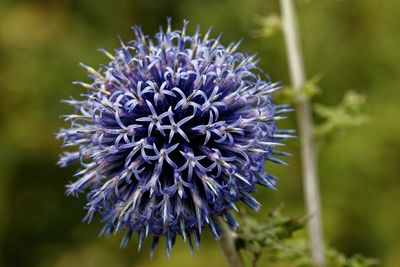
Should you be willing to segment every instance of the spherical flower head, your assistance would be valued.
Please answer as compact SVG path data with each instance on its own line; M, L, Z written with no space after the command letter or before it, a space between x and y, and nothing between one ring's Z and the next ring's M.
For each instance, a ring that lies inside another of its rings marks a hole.
M161 29L152 40L144 35L138 26L133 28L135 39L125 45L121 40L121 46L113 54L101 49L111 60L97 71L82 64L92 81L88 83L77 82L87 90L80 101L72 99L65 101L74 107L75 112L64 117L72 123L70 128L60 130L58 137L63 138L65 147L75 147L74 151L64 152L58 164L62 166L78 161L82 167L76 174L77 180L67 186L67 194L74 195L87 191L86 220L90 221L95 213L99 213L105 224L101 234L108 234L122 230L126 231L121 246L127 245L133 233L138 233L140 249L143 239L149 235L153 237L152 252L161 236L166 236L168 255L178 234L193 247L192 242L199 243L200 233L208 225L216 239L221 233L220 226L216 218L220 217L233 228L239 226L230 213L237 209L234 203L241 201L257 211L261 205L252 195L257 184L274 189L275 177L263 171L265 160L284 163L273 154L281 154L273 148L280 145L279 140L288 136L287 132L276 128L276 121L287 108L273 104L271 94L279 88L279 84L261 79L257 74L256 58L236 51L240 43L232 43L226 47L221 44L219 38L210 39L210 30L202 36L198 28L193 36L186 35L186 20L182 29L172 31L169 22L166 31Z

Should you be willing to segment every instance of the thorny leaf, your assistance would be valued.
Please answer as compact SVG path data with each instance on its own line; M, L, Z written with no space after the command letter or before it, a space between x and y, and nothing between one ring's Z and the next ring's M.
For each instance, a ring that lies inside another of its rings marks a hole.
M241 227L239 227L237 231L238 237L238 248L251 252L253 255L255 263L263 251L265 249L271 251L273 255L282 250L286 250L283 240L291 238L294 232L304 227L304 221L283 216L281 213L281 208L280 207L271 211L266 221L264 222L260 222L249 216L244 215L240 218L241 222Z
M359 126L364 124L369 120L368 116L364 113L362 109L366 101L366 97L365 96L353 91L347 91L342 101L339 105L335 107L331 107L321 104L314 104L314 110L317 115L325 120L319 125L315 127L315 134L320 137L323 136L329 136L336 132Z
M282 24L280 16L278 14L272 13L272 14L265 16L257 16L254 18L254 22L259 26L259 28L253 31L253 36L257 38L266 37L270 37L282 31Z
M270 212L267 220L261 222L243 213L240 218L241 226L237 230L237 248L243 250L250 252L253 256L253 265L255 267L261 255L265 256L272 267L275 263L290 263L290 266L303 267L315 267L310 252L309 244L302 238L294 234L304 228L306 223L306 219L296 219L284 216L281 212L281 206ZM379 262L375 259L371 259L358 254L348 257L332 248L327 247L325 252L327 267L369 267L376 266Z
M309 99L310 99L319 94L321 91L320 87L318 86L318 82L319 82L321 78L318 74L305 82L301 87L297 89L293 89L292 87L284 87L280 92L278 95L280 101L282 101L286 103L291 103L293 104L299 101L303 101Z

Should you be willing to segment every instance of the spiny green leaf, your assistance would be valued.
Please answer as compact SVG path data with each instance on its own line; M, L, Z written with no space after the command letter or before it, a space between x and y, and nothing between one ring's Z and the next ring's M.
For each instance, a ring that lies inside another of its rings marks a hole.
M253 36L256 37L270 37L280 32L282 28L282 24L280 16L274 13L271 14L266 16L256 16L254 19L255 23L258 24L259 28L253 31Z
M353 91L347 91L342 101L339 105L335 107L331 107L321 104L314 104L314 110L317 115L325 120L319 125L315 127L315 132L317 136L329 136L341 130L347 130L345 129L356 127L364 124L368 121L368 117L362 110L363 107L366 101L366 97Z
M268 218L264 221L260 222L254 218L247 215L243 212L240 218L241 227L237 229L237 248L243 250L250 252L253 256L253 266L255 266L262 253L267 258L270 266L281 263L290 263L290 266L303 267L316 267L311 257L309 245L306 240L294 235L298 231L304 228L306 219L296 219L284 216L281 212L282 207L278 207L270 212ZM369 267L376 266L379 262L375 259L367 258L359 254L349 257L329 247L325 249L326 263L326 267Z
M292 87L285 87L277 94L280 101L293 104L300 101L308 100L319 94L321 91L320 87L318 86L318 82L319 82L321 78L318 74L305 82L301 87L297 89L293 89Z

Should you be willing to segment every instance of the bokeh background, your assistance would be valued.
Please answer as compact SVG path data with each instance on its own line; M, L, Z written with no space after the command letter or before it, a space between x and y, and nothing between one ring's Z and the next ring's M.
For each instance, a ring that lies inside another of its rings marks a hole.
M202 25L204 31L212 25L215 33L224 32L223 39L224 43L244 38L242 49L260 55L260 66L275 80L288 84L287 65L282 33L268 38L254 38L255 18L279 12L278 1L248 0L187 0L183 1L129 0L100 1L96 0L22 1L0 0L0 267L60 267L207 266L225 266L225 261L216 244L206 232L201 249L193 258L182 241L178 241L171 258L167 259L162 245L152 261L148 256L148 243L140 254L136 250L136 238L125 250L118 247L121 236L98 239L97 234L101 226L97 218L92 225L82 224L84 197L72 198L64 196L64 185L72 179L73 168L59 169L56 165L61 143L54 138L54 132L66 124L58 117L71 109L60 103L60 99L79 95L81 89L70 84L75 80L86 80L85 73L77 64L81 61L95 67L107 59L96 50L101 47L111 50L118 45L117 35L128 41L132 36L130 25L141 24L147 34L154 34L160 25L165 25L166 17L171 15L175 27L180 27L184 18L191 22L189 31L193 32L196 24ZM345 91L351 89L367 95L368 101L365 108L370 116L370 123L336 136L320 147L319 161L325 237L330 244L349 255L358 252L380 259L382 266L400 266L400 73L400 0L355 0L347 1L323 0L297 0L307 72L309 77L319 74L322 78L319 84L323 92L313 100L330 106L339 103ZM265 217L268 210L284 202L286 214L300 217L304 214L297 141L291 141L289 148L295 155L289 159L290 167L267 165L270 170L280 176L277 192L260 189L256 197L262 200L263 208L258 217ZM295 127L294 113L284 126Z

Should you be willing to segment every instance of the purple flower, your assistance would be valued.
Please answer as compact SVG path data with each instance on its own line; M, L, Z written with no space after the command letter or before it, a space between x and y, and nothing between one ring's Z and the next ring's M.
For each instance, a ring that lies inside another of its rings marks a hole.
M140 249L144 238L149 235L153 236L152 252L156 246L160 237L166 236L168 255L178 234L189 243L191 250L193 241L198 245L202 229L207 225L217 239L221 231L216 218L221 217L233 228L239 226L230 213L236 209L235 202L242 201L255 210L259 209L260 203L252 196L256 183L274 189L275 177L263 171L265 160L281 163L285 163L274 156L286 153L273 150L283 138L290 137L289 132L276 129L276 120L289 109L285 106L274 105L271 94L279 88L279 84L262 80L257 74L256 58L236 51L240 43L232 43L226 47L221 44L219 38L210 38L210 30L202 37L198 28L193 36L186 35L187 21L181 30L172 31L169 23L166 31L161 29L152 40L144 35L138 26L134 27L135 39L117 49L113 55L102 49L101 50L111 61L97 71L82 64L92 79L91 83L75 82L87 89L81 100L72 99L64 101L74 107L74 113L63 117L72 124L70 128L60 130L57 137L64 138L64 147L76 147L72 152L64 152L58 164L63 167L77 160L82 167L75 175L78 179L67 186L67 194L74 195L87 191L87 214L84 220L90 221L95 213L100 214L105 224L102 233L107 235L122 230L126 231L121 246L126 246L133 233L138 233Z

